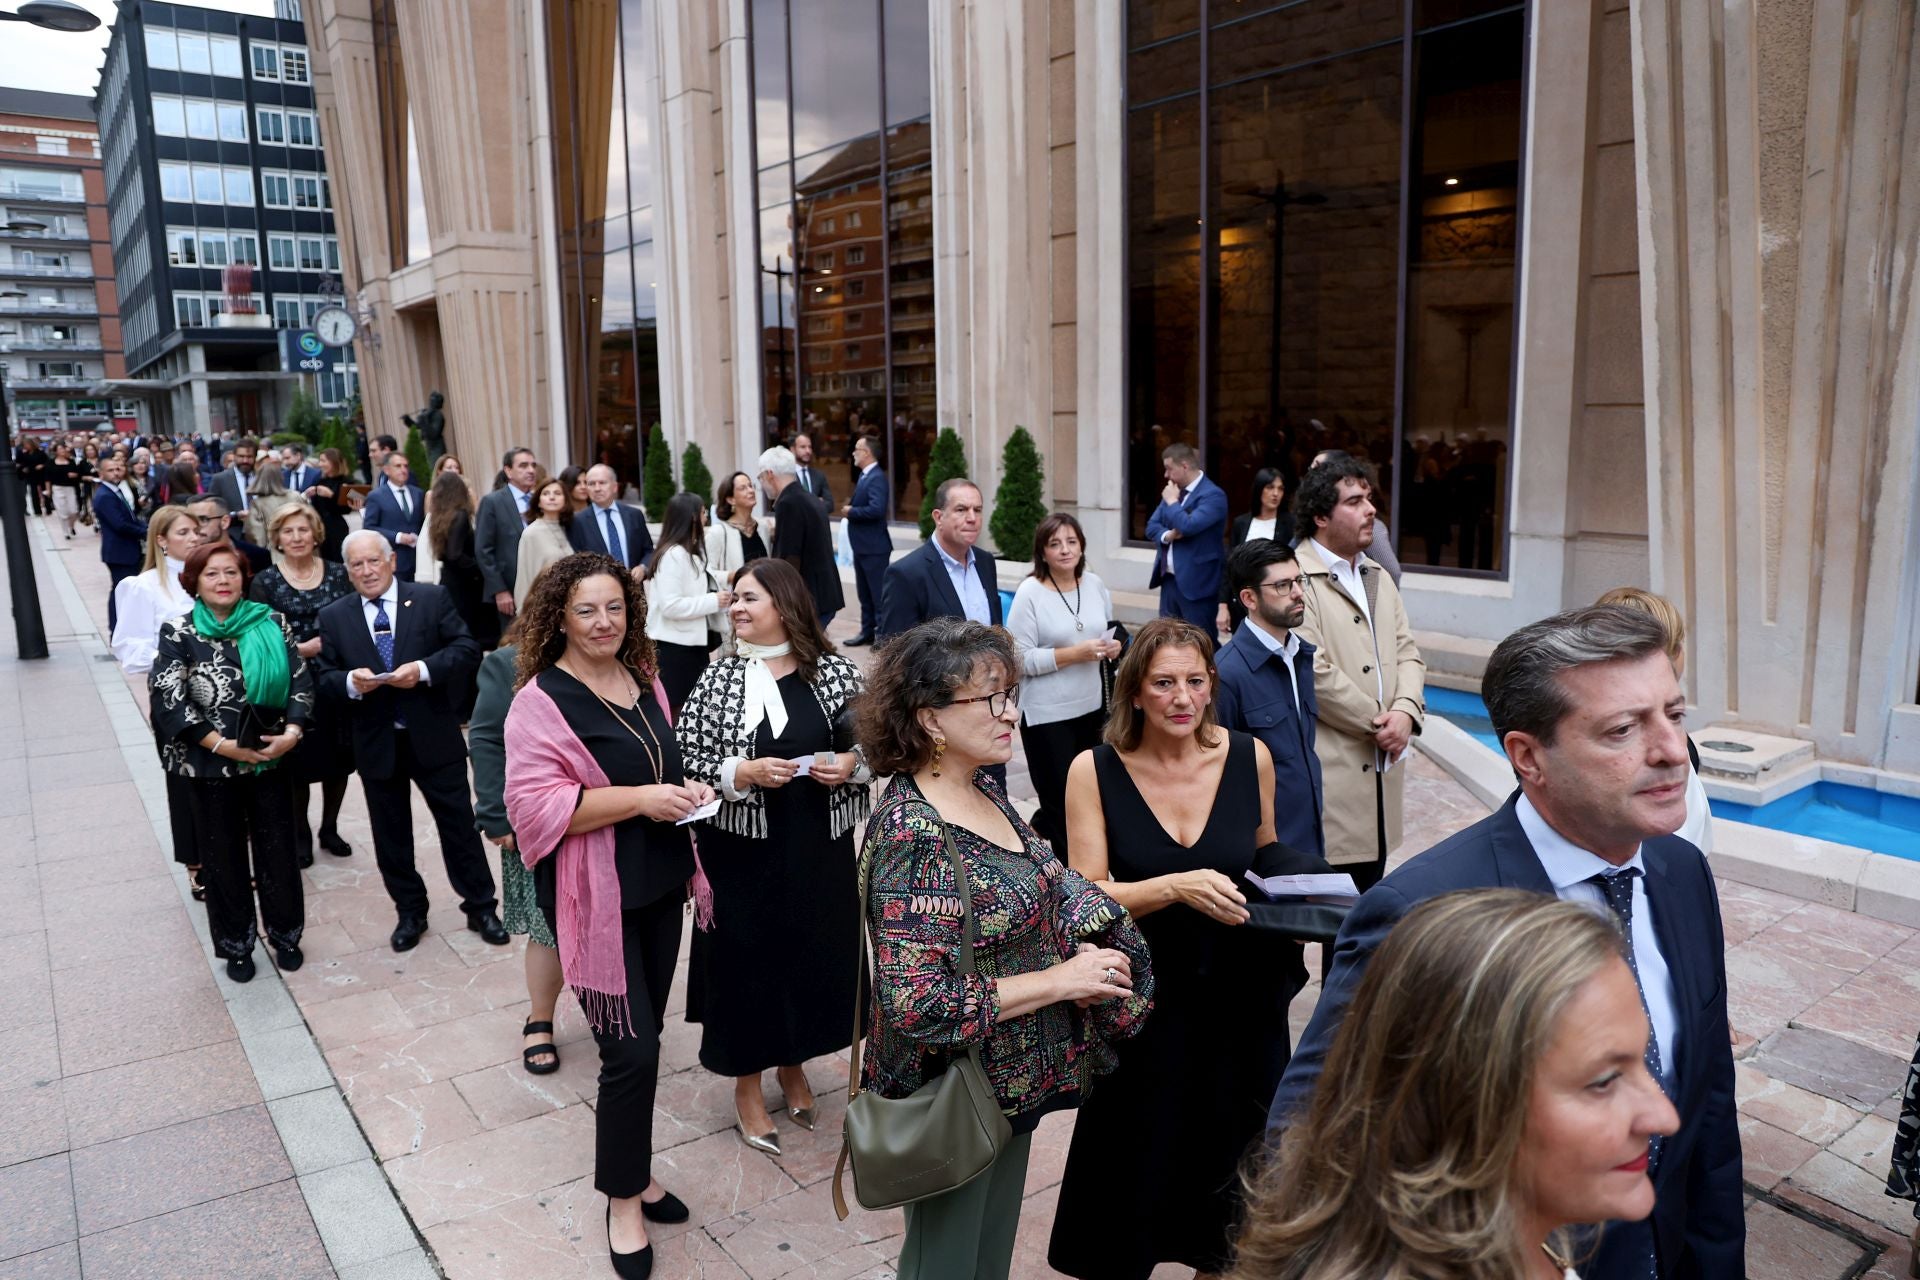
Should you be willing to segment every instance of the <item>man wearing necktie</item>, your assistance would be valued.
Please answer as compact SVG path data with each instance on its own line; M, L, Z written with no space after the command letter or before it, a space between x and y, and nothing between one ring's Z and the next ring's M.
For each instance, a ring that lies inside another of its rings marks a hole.
M99 481L92 502L101 539L100 554L110 573L109 602L109 636L117 622L117 610L112 590L120 581L139 573L144 553L146 524L139 516L132 490L126 479L126 460L116 453L103 458L99 467Z
M815 464L814 447L812 439L809 434L801 433L794 437L792 449L797 467L797 481L802 491L810 496L830 513L833 505L832 493L827 477Z
M395 548L398 578L409 583L414 579L417 556L416 548L424 521L424 493L410 482L410 468L404 453L394 452L386 459L381 481L372 486L366 497L363 512L363 528L381 531Z
M655 546L644 514L639 508L618 501L619 485L617 474L611 466L596 463L585 475L590 506L575 515L568 529L569 540L576 550L606 554L630 570L636 578L643 580Z
M308 465L306 459L306 450L303 445L290 443L281 449L281 458L285 476L285 484L290 492L304 495L307 489L319 483L320 477L318 469Z
M1482 695L1520 786L1501 810L1413 858L1365 893L1342 925L1319 1002L1274 1098L1269 1125L1283 1129L1302 1112L1324 1067L1329 1047L1372 956L1395 923L1420 902L1451 890L1497 886L1528 889L1587 904L1617 920L1652 1031L1643 1056L1682 1119L1679 1131L1649 1144L1647 1169L1656 1203L1649 1220L1606 1224L1593 1258L1578 1263L1585 1280L1713 1280L1746 1275L1742 1160L1728 1028L1725 941L1714 883L1702 851L1674 833L1685 820L1688 755L1682 723L1686 707L1657 618L1621 606L1591 606L1525 626L1502 641L1486 664Z
M258 447L255 441L249 438L240 440L233 446L231 467L213 476L205 491L223 500L232 515L243 518L252 505L248 491L253 481Z
M1178 443L1167 447L1162 454L1165 481L1160 504L1148 518L1147 537L1159 545L1149 584L1160 591L1160 617L1183 617L1213 639L1224 559L1228 506L1225 493L1202 473L1195 449Z

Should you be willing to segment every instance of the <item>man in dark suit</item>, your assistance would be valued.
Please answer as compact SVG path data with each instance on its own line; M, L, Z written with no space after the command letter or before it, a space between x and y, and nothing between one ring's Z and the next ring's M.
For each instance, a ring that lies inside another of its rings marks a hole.
M1197 452L1186 444L1173 444L1162 452L1165 481L1160 504L1148 519L1147 537L1159 545L1148 585L1160 588L1160 616L1185 618L1213 637L1224 557L1224 535L1229 513L1226 494L1202 473Z
M482 653L442 588L396 581L396 556L382 533L363 529L348 536L342 551L356 594L327 605L318 618L324 646L316 660L316 686L348 720L367 803L378 865L399 917L390 941L396 953L413 948L425 932L429 904L426 886L415 867L410 787L418 786L435 821L449 882L461 898L469 927L492 945L506 945L509 939L496 913L495 884L474 822L461 721Z
M362 528L382 532L395 550L398 577L405 582L413 582L417 560L417 546L424 521L424 493L410 481L410 466L404 453L395 452L388 455L380 482L375 483L366 494L363 510Z
M797 477L801 488L818 502L824 510L832 511L832 493L827 477L815 464L814 448L811 436L805 433L795 435L791 448L797 467Z
M320 469L308 463L306 446L299 443L288 443L280 450L284 476L284 483L289 492L304 495L308 489L320 484L322 477Z
M248 491L254 478L258 444L248 437L236 443L232 452L232 466L214 475L204 491L222 500L231 515L244 517L250 506Z
M878 638L882 641L937 616L962 617L997 627L1003 623L995 558L975 545L985 516L981 492L973 482L962 477L947 480L936 489L933 513L935 533L923 546L893 562L885 572Z
M1521 784L1501 810L1413 858L1363 895L1342 926L1319 1003L1274 1099L1270 1123L1278 1129L1303 1112L1368 961L1394 924L1420 902L1452 890L1495 886L1528 889L1611 911L1621 922L1649 1023L1647 1066L1679 1112L1681 1128L1652 1146L1649 1168L1657 1200L1649 1221L1607 1225L1594 1260L1579 1267L1586 1280L1715 1280L1746 1275L1742 1165L1728 1027L1723 928L1712 875L1699 849L1671 833L1685 820L1688 753L1681 721L1685 708L1658 620L1624 607L1594 605L1526 626L1503 640L1488 662L1483 683L1489 714Z
M234 518L222 499L208 495L197 498L186 506L188 511L195 519L201 544L224 543L233 547L247 557L252 573L256 575L266 571L272 564L270 551L233 533Z
M135 496L126 476L126 460L115 452L101 459L99 466L99 479L93 498L93 507L101 539L100 555L110 572L109 607L109 636L117 622L117 608L112 592L121 580L139 573L144 554L146 526L137 513Z
M539 466L531 450L518 446L507 449L502 466L508 482L481 498L475 515L475 554L481 565L484 592L493 598L503 630L514 613L514 592L517 576L518 547Z
M590 501L590 507L575 514L569 526L569 542L577 550L607 554L644 581L654 547L644 512L638 507L618 501L619 488L617 475L611 465L597 464L588 470L585 477Z
M891 557L892 543L888 525L893 503L887 475L877 462L873 437L862 435L854 441L853 459L858 472L853 495L843 512L853 553L857 592L861 610L860 633L845 643L849 647L871 645L878 632L882 586Z
M792 562L809 588L823 631L845 602L825 507L799 485L797 460L791 450L777 446L763 452L758 460L759 482L770 503L775 526L770 555Z
M1216 657L1215 713L1223 727L1248 733L1267 744L1274 764L1276 839L1288 847L1325 858L1325 842L1321 819L1323 800L1321 766L1315 747L1317 707L1313 668L1315 647L1293 632L1303 619L1305 607L1300 570L1292 548L1284 542L1261 539L1237 546L1227 561L1228 580L1248 612L1240 627Z

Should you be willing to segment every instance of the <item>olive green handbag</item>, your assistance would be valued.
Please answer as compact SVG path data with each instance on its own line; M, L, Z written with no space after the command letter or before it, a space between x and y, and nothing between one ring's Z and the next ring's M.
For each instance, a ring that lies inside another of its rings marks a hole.
M848 1162L852 1162L855 1199L866 1210L888 1209L936 1196L960 1187L988 1170L1011 1138L1011 1129L984 1071L978 1042L950 1061L946 1071L901 1100L862 1091L861 1001L857 995L843 1146L835 1167L833 1198L836 1215L844 1221L849 1212L841 1183ZM976 925L964 862L942 820L942 847L952 864L963 915L962 942L957 959L961 975L975 974ZM863 859L860 889L863 951L867 940L867 865ZM883 814L877 812L867 827L871 832Z

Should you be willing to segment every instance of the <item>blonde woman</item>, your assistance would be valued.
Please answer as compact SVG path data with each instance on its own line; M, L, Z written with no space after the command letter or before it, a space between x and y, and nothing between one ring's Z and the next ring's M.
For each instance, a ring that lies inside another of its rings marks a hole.
M425 486L423 533L432 526L435 508L434 490L441 476L450 473L464 478L464 466L454 454L444 454L431 466L431 476ZM429 534L422 539L417 559L416 582L441 583L441 553Z
M1253 1180L1231 1280L1576 1280L1572 1224L1639 1221L1652 1212L1655 1197L1648 1171L1652 1143L1678 1129L1678 1115L1643 1061L1650 1027L1613 920L1581 904L1522 890L1484 889L1446 893L1415 908L1393 929L1366 972L1304 1118L1285 1133L1275 1157Z
M1619 587L1606 592L1595 603L1599 605L1620 605L1649 615L1661 622L1667 633L1667 652L1677 680L1685 679L1687 625L1678 610L1667 598L1637 587ZM1686 741L1689 763L1686 797L1686 820L1675 833L1705 853L1712 853L1712 823L1709 799L1699 775L1699 757L1697 748L1689 735Z
M247 491L248 503L242 522L242 533L246 540L259 546L270 547L269 531L278 512L291 504L305 501L299 495L291 494L285 487L283 470L274 462L263 460L257 466Z

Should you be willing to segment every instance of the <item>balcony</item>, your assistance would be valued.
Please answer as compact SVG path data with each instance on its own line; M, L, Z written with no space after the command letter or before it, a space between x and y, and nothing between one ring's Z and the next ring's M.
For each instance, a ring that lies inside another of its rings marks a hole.
M69 194L63 188L16 182L0 182L0 197L32 203L74 206L85 206L86 200L85 192Z
M0 262L0 280L11 278L48 278L89 279L93 278L92 264L64 266L34 263Z
M91 316L99 314L97 301L91 299L84 301L52 301L14 300L0 301L0 317L18 316L22 317L63 316Z
M84 227L79 229L62 231L50 229L41 231L25 230L8 230L4 219L0 219L0 239L21 242L83 243L90 241L90 235Z
M82 340L70 340L0 337L0 354L32 353L45 354L100 354L103 349L100 339Z
M15 394L31 391L65 391L86 389L101 379L96 375L16 375L9 373L7 379L8 390Z

